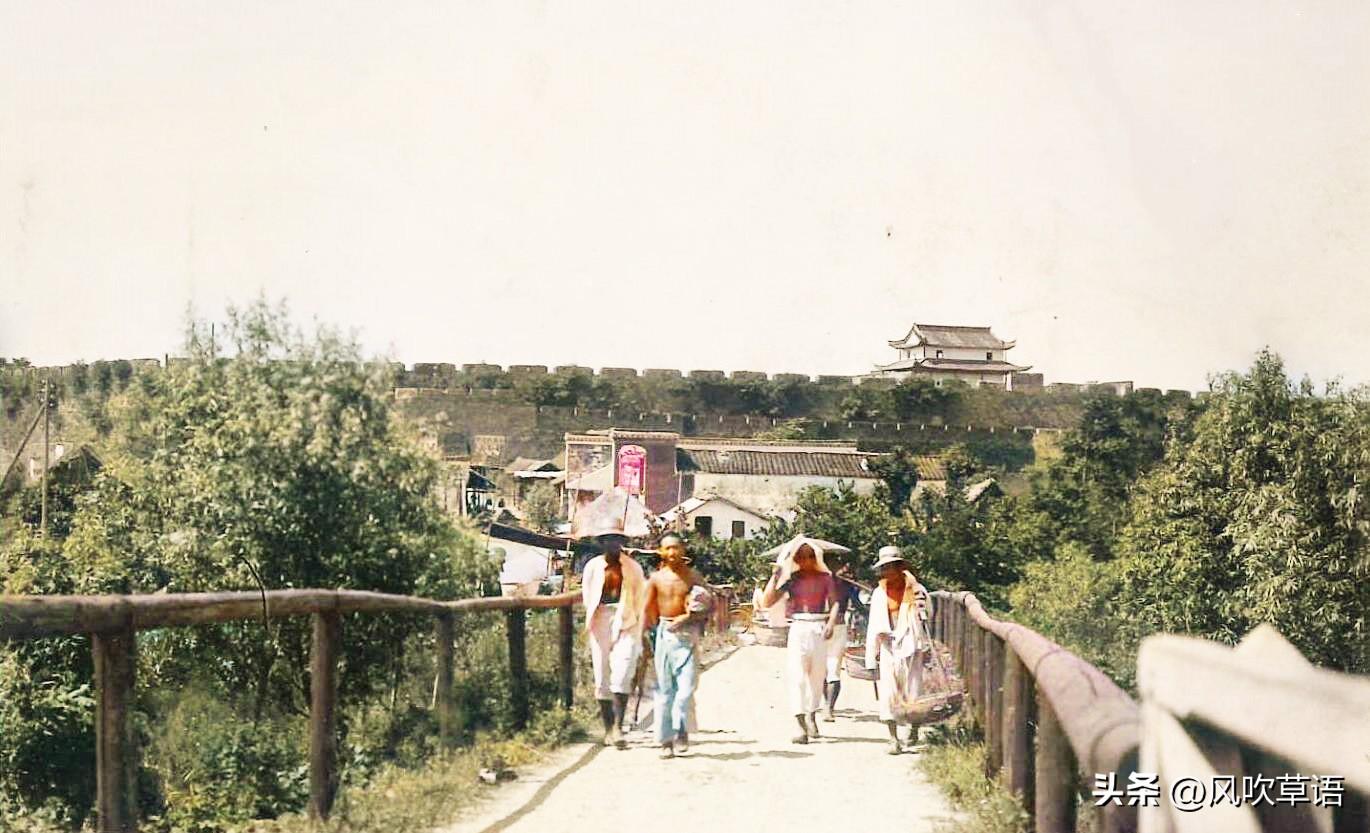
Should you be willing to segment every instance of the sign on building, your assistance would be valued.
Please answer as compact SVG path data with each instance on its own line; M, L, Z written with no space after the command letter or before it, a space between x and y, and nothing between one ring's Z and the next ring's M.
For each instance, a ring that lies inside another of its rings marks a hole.
M625 445L619 449L618 454L616 484L631 494L642 495L645 483L646 451L642 446L634 445Z

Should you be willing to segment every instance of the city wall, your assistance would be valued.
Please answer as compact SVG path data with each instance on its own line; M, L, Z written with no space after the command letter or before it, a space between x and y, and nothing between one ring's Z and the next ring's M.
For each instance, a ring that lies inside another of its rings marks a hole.
M1074 426L1086 397L1101 392L1125 395L1132 391L1128 382L1089 386L1035 384L1024 390L961 388L950 406L906 421L839 419L842 401L861 387L889 387L889 380L748 371L606 368L574 366L419 363L409 366L391 364L398 409L431 447L447 455L471 455L502 463L518 456L550 458L562 451L564 434L614 426L627 429L676 431L684 435L744 437L792 433L805 438L855 441L874 451L899 445L926 453L957 443L999 448L1031 447L1031 437L1042 432L1057 432ZM158 371L164 363L154 358L42 368L0 365L0 451L0 461L8 459L33 409L43 379L51 378L62 400L82 391L126 384L138 371ZM709 409L706 403L690 400L689 391L714 387L787 386L801 392L788 412L765 414ZM577 378L583 382L608 381L628 393L634 407L617 409L531 404L528 394L537 384ZM82 420L68 404L61 421L66 433L88 441ZM1141 390L1177 402L1190 399L1189 392Z

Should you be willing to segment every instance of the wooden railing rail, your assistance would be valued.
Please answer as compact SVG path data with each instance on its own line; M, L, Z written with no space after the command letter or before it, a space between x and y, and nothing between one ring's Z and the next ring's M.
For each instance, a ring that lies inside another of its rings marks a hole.
M1085 774L1114 773L1123 785L1136 769L1140 734L1140 713L1137 704L1101 671L1043 636L1023 626L992 618L970 592L934 591L933 635L949 646L965 679L969 709L984 729L987 749L986 774L1000 779L1020 800L1034 822L1035 833L1070 833L1075 830L1075 809ZM1101 808L1103 828L1107 833L1131 833L1137 829L1136 807L1109 805Z
M550 596L514 597L489 597L444 601L364 591L303 589L255 592L74 596L0 596L0 640L135 630L247 620L325 613L425 613L437 615L468 612L564 607L578 603L580 593L573 592Z
M134 788L137 761L127 716L135 685L137 631L149 629L310 615L313 620L310 666L310 816L328 819L338 787L336 710L338 662L343 637L342 614L417 613L435 616L438 720L442 743L449 747L455 740L456 719L452 694L455 615L465 612L506 611L514 722L521 728L529 719L524 617L528 609L559 608L560 701L569 709L574 698L574 607L582 600L578 590L553 596L479 598L445 601L361 591L304 589L261 592L88 596L0 596L0 641L87 634L92 637L96 698L96 814L99 833L129 833L138 825Z
M453 744L457 727L452 692L456 614L505 610L512 689L510 695L515 726L524 727L530 719L525 619L527 609L559 608L560 702L570 709L574 694L574 608L582 602L579 589L553 596L489 597L445 601L364 591L302 589L256 592L78 596L0 596L0 642L85 634L91 636L95 672L96 720L97 829L102 833L127 833L138 828L133 788L137 758L129 735L128 710L135 684L136 634L140 630L309 615L313 620L310 665L310 815L323 820L329 817L338 787L336 714L338 661L343 635L342 614L426 613L435 617L437 705L440 738L446 747ZM710 625L717 630L728 630L732 587L712 587L718 601Z
M1141 811L1142 830L1151 833L1176 833L1205 829L1245 833L1273 833L1277 831L1333 831L1337 833L1370 833L1370 678L1314 667L1273 626L1261 625L1234 648L1204 640L1174 635L1154 635L1141 642L1138 659L1138 687L1142 702L1142 770L1159 775L1159 804ZM1213 787L1221 778L1230 781L1241 796L1245 779L1267 778L1269 801L1214 801ZM1177 779L1190 779L1208 791L1202 812L1176 807L1170 789ZM1335 800L1314 793L1335 788Z

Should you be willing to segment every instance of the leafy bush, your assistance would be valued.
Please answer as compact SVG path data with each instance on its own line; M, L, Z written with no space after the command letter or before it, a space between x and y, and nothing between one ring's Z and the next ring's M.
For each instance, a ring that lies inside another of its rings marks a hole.
M280 718L256 723L212 694L206 686L194 686L179 693L159 710L162 716L144 756L145 765L158 774L162 785L164 808L147 826L185 832L222 830L225 823L275 817L303 806L308 796L307 726L303 719Z
M1036 630L1099 668L1124 687L1130 688L1135 675L1135 647L1124 634L1114 607L1120 583L1116 563L1095 561L1081 543L1062 545L1052 560L1032 562L1025 566L1023 577L1009 592L1014 621Z
M1220 377L1204 411L1186 431L1170 438L1163 462L1139 483L1119 544L1122 584L1119 605L1136 638L1154 631L1188 633L1233 644L1259 623L1272 623L1315 663L1358 673L1370 672L1370 595L1365 588L1370 575L1370 505L1361 499L1370 453L1370 402L1364 392L1342 392L1333 387L1323 396L1314 396L1311 383L1292 384L1277 356L1263 352L1249 373Z

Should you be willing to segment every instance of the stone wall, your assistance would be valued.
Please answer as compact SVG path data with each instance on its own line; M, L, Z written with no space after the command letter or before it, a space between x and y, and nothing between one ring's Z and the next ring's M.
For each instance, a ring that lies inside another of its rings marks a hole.
M508 368L492 364L417 363L409 367L391 364L399 413L412 423L426 444L449 455L470 455L480 447L507 460L517 456L548 458L561 454L564 433L615 426L626 429L675 431L684 435L747 437L773 432L806 438L854 440L874 450L900 445L933 451L955 442L978 443L980 447L1015 448L1035 430L1058 430L1074 426L1087 397L1098 392L1127 393L1121 382L1095 388L1056 384L1042 390L1003 391L960 387L952 405L907 422L842 420L834 417L855 388L852 377L765 373L747 370L725 372L704 370L604 368L597 373L584 366L515 365ZM78 414L80 386L96 389L97 376L119 390L138 372L154 372L162 366L155 358L47 368L0 366L0 450L12 449L27 426L43 377L50 376L58 383L59 399L65 401L60 429L72 439L98 439L83 419L67 422ZM533 405L529 400L530 385L538 380L575 377L614 380L636 406L631 411ZM716 411L695 393L722 390L720 403L749 401L732 394L764 381L794 389L782 416ZM1186 391L1139 389L1133 395L1161 396L1176 403L1190 399ZM865 379L860 384L883 387L887 380Z
M502 435L504 462L520 456L544 459L556 457L564 450L564 434L611 428L629 431L670 431L686 436L752 437L781 428L785 420L759 415L717 414L648 413L531 405L517 400L510 391L466 391L408 390L396 400L400 414L414 425L425 439L449 455L469 455L476 436ZM853 421L812 419L800 421L804 438L853 441L874 451L899 446L930 453L956 443L974 446L1019 446L1030 451L1033 434L1042 431L1058 431L1069 426L1013 426L952 424L940 419L919 423Z

